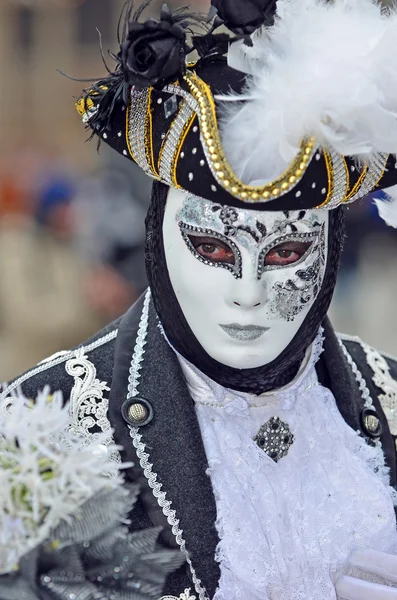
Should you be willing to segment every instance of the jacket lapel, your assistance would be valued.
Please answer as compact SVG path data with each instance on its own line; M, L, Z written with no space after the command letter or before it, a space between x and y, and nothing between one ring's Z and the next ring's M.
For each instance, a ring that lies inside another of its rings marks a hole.
M333 393L340 412L349 426L356 431L361 431L361 435L369 441L367 433L363 428L361 416L365 406L361 391L352 370L343 352L338 339L328 319L323 322L325 336L322 360L325 367L326 381L322 381ZM344 346L357 366L366 383L374 407L382 422L383 432L380 439L384 453L386 462L390 469L390 477L391 485L395 486L397 482L396 475L396 459L395 444L378 398L380 391L374 385L372 379L373 374L368 366L364 351L358 342L345 342Z
M337 337L328 318L323 322L324 334L324 351L321 358L319 367L323 364L325 375L325 382L320 380L324 377L319 373L320 382L331 390L334 396L339 410L348 425L356 431L361 429L360 416L364 406L361 394L351 368L348 363L343 352Z
M195 410L176 356L163 337L159 328L157 316L150 302L148 325L138 387L138 396L146 399L153 406L154 418L149 424L139 429L140 441L148 455L149 468L145 469L146 478L155 477L175 513L175 518L179 523L173 527L174 535L180 529L196 576L200 580L210 599L215 593L220 576L219 565L215 561L215 554L218 538L215 527L216 507L210 480L206 472L208 465ZM127 396L128 383L135 347L143 303L142 299L126 315L121 323L116 345L114 371L109 404L109 419L115 431L115 441L124 447L123 460L135 462L135 467L128 472L129 477L136 480L141 474L129 428L121 416L121 407ZM156 524L166 524L162 511L147 488L144 494L145 508L149 507L150 520ZM199 598L206 598L203 591Z

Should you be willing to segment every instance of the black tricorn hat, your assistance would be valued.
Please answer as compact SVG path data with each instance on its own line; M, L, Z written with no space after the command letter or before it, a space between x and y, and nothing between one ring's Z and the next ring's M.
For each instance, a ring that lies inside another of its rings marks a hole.
M210 33L193 38L193 45L202 56L195 64L186 64L187 47L186 32L190 25L189 16L181 10L174 14L163 6L160 20L137 23L129 12L115 71L85 91L76 106L84 121L99 138L136 163L150 176L171 186L222 204L262 210L285 210L319 208L331 209L366 196L375 189L391 187L397 183L397 68L390 53L387 68L379 66L384 57L378 46L397 38L397 16L388 17L370 0L363 0L360 9L355 1L327 4L319 0L298 0L291 0L270 25L264 25L248 38L242 34L238 40ZM382 26L382 38L367 58L369 62L361 77L346 73L371 45L366 26L370 15L375 37ZM322 65L320 57L310 55L318 40L331 46L336 58ZM346 32L353 22L358 56L346 56L345 45L353 46ZM351 78L351 97L347 97L345 85ZM368 79L374 99L366 99ZM268 1L263 0L263 10L268 20Z

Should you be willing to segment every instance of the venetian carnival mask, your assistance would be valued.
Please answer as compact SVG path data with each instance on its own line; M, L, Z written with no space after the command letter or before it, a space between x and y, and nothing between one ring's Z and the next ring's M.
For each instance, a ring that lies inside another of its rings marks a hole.
M182 191L170 188L163 221L164 248L169 275L177 299L187 321L198 342L211 357L223 365L240 369L254 368L268 364L278 357L295 336L314 303L323 282L327 260L328 212L324 210L303 210L276 212L267 212L223 206Z

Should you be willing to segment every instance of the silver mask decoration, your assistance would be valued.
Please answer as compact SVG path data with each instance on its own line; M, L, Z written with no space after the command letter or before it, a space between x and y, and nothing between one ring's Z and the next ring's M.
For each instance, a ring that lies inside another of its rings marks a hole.
M242 257L239 245L249 251L253 263L259 280L269 271L291 269L295 270L291 276L281 281L277 281L271 286L274 291L273 297L269 302L269 315L291 322L304 309L306 304L316 297L320 289L325 269L325 238L324 225L319 222L312 211L286 211L283 219L278 216L272 224L271 228L264 223L258 212L223 206L189 195L177 216L179 227L183 238L191 253L200 261L209 266L228 269L237 280L242 277ZM234 264L211 262L197 252L190 239L190 235L207 236L223 241L232 249L234 256ZM293 241L311 243L308 251L291 265L266 266L265 261L269 252L280 244ZM256 327L242 329L237 325L221 326L233 338L243 340L257 339L267 328ZM298 231L298 224L306 226L309 231ZM306 263L303 268L297 269L302 263Z

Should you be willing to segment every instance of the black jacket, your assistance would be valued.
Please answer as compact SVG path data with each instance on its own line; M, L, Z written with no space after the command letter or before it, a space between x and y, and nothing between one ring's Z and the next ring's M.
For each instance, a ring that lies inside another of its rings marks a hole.
M187 551L189 563L168 578L165 593L178 597L189 587L193 598L214 598L220 574L219 566L214 559L218 538L215 526L216 508L210 480L206 473L207 461L194 406L177 359L162 335L152 303L142 297L127 313L77 349L57 354L14 381L7 392L19 386L27 397L36 398L37 391L48 385L52 391L61 389L65 399L70 399L72 424L88 435L99 431L114 430L114 440L123 447L122 460L135 463L126 473L128 480L142 480L143 492L132 517L131 529L145 528L155 523L163 526L162 542L166 545ZM382 406L389 407L397 403L397 363L391 358L385 358L356 339L346 339L336 336L328 320L322 323L325 331L324 352L318 366L319 380L333 392L339 409L346 422L371 443L375 441L365 424L366 409L363 394L366 385L381 426L380 439L391 474L392 485L396 486L396 439L392 434ZM126 408L139 397L145 399L153 412L153 417L147 425L137 428L128 423L128 411L121 409L131 393L136 395L127 402ZM148 323L143 319L144 307L148 308ZM347 355L343 352L342 343L347 351Z

